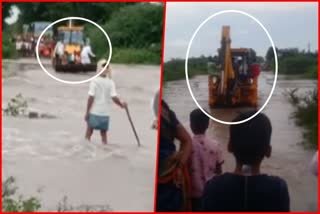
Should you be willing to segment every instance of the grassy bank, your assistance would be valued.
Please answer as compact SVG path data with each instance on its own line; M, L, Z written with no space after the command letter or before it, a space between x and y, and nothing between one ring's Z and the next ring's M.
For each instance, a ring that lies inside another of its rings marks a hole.
M277 49L278 59L279 70L279 74L304 76L306 78L313 79L317 79L318 75L318 52L305 52L303 49L302 51L296 48L287 48L285 49ZM267 50L266 59L266 65L269 69L274 70L274 60L273 51L271 47Z
M280 74L293 75L302 75L306 78L317 79L318 72L317 71L318 66L318 62L317 58L313 56L301 55L299 56L290 56L282 58L279 59L279 72Z
M119 48L121 49L115 49L113 53L112 59L112 63L135 64L160 64L161 59L159 53L145 49L124 48Z
M164 78L163 76L164 81L172 81L176 80L185 79L185 60L183 59L173 59L169 61L164 63ZM197 58L190 58L188 61L188 72L189 78L191 78L197 75L206 74L208 73L207 63L211 61L211 57L201 57Z
M302 127L306 130L304 132L305 145L309 146L313 148L317 148L318 144L318 93L317 89L315 89L311 92L310 93L305 95L306 96L300 96L296 95L297 89L290 93L290 99L291 103L295 106L295 110L293 114L293 118L294 118L297 125Z

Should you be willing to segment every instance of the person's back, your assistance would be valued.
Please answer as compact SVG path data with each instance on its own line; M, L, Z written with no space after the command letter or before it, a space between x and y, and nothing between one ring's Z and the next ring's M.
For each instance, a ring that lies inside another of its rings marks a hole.
M202 199L202 210L206 211L290 211L290 206L289 195L286 182L281 178L264 174L260 172L260 167L261 163L265 157L269 158L271 155L271 144L270 146L272 128L270 120L263 114L258 114L249 121L239 124L230 126L230 138L228 146L228 150L235 156L236 164L234 172L230 173L224 173L223 175L214 177L207 182ZM255 114L255 111L249 111L235 118L232 122L241 121Z
M89 64L91 63L90 56L93 57L94 57L96 56L92 53L91 46L87 44L87 45L84 46L82 50L80 56L81 54L81 63L84 64Z
M207 183L204 195L202 199L204 201L202 209L206 211L213 211L217 212L222 211L236 212L245 211L267 211L271 212L280 211L289 211L289 197L286 182L281 178L264 174L254 175L249 176L239 175L232 173L223 173L225 174L213 178Z
M103 77L99 76L92 81L92 87L94 91L94 100L91 111L90 113L98 115L104 115L108 116L110 114L110 110L112 101L112 97L117 95L115 91L115 86L113 80L107 77Z
M97 73L103 72L99 76L92 81L90 83L88 95L87 107L85 115L85 120L87 124L87 128L85 137L89 142L94 130L100 130L101 139L103 144L107 144L107 132L109 129L109 122L111 110L111 103L112 101L120 107L123 108L127 108L127 102L121 101L117 95L115 85L111 77L111 69L107 62L104 58L97 63ZM101 71L102 70L107 66L105 70Z
M189 162L189 170L192 183L192 207L193 211L199 211L201 207L201 198L206 181L211 178L211 177L221 173L221 166L223 162L222 155L222 151L218 143L212 139L206 136L206 131L209 126L209 118L199 109L194 109L190 114L190 126L193 133L192 142L192 151L191 156Z

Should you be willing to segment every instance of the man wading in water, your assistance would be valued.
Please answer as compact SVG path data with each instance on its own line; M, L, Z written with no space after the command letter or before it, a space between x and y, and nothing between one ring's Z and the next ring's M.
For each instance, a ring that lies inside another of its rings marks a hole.
M87 124L86 138L89 142L94 130L100 130L102 141L103 144L107 144L107 132L109 129L110 113L112 100L116 104L122 108L127 108L127 103L120 100L117 95L115 86L114 82L111 78L111 70L109 64L107 68L100 76L91 81L88 94L87 108L85 116L85 120ZM106 60L99 60L97 67L97 72L100 72L106 64Z

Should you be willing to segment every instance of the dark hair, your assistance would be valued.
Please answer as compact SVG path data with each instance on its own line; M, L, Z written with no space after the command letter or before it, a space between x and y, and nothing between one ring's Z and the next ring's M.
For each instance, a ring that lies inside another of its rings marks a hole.
M190 123L191 129L194 134L204 134L207 129L209 125L209 118L199 109L194 109L190 114Z
M271 123L268 117L264 113L260 113L252 119L244 123L239 124L230 126L230 145L235 156L237 160L243 164L249 164L247 165L255 164L261 162L265 155L266 150L270 144L272 129ZM242 113L233 120L233 122L240 121L245 119L251 116L257 112L255 111L247 111L249 112Z

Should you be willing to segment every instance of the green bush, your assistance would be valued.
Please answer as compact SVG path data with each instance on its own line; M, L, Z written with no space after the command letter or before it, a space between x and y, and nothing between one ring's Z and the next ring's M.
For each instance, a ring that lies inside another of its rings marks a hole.
M315 66L317 65L317 58L315 57L304 55L300 55L298 56L291 56L279 59L279 72L283 74L304 74L310 72L310 69Z
M293 116L295 119L297 125L305 128L304 137L306 142L312 147L316 148L318 144L318 93L317 89L316 89L309 94L308 94L303 97L298 96L294 93L296 93L298 89L294 89L290 94L290 99L294 106L295 106L295 110L293 114Z
M11 40L9 33L5 32L3 32L2 37L2 57L5 59L11 58L15 58L17 54L16 52L15 45Z
M304 75L306 78L317 79L318 77L318 65L313 65L309 67L308 70Z
M145 3L137 3L139 4L130 5L123 7L119 10L111 14L111 19L101 26L109 35L112 45L113 50L112 57L112 61L118 63L128 63L159 64L161 56L162 21L163 11L163 5ZM97 58L108 57L109 51L107 40L100 30L93 26L86 25L85 35L90 37L92 48L97 57Z
M2 211L5 212L34 212L39 210L41 206L39 201L36 197L32 197L25 199L21 196L16 196L17 187L14 186L15 179L12 177L8 177L2 184Z
M125 48L118 48L113 50L112 63L117 63L136 64L160 64L161 59L159 54L155 52L151 51L147 49L143 49Z
M183 59L172 59L164 64L164 81L170 81L182 79L185 79L185 60ZM202 57L198 57L190 58L188 61L188 77L191 78L197 75L208 74L208 62L212 62L213 61L211 57L200 56Z

